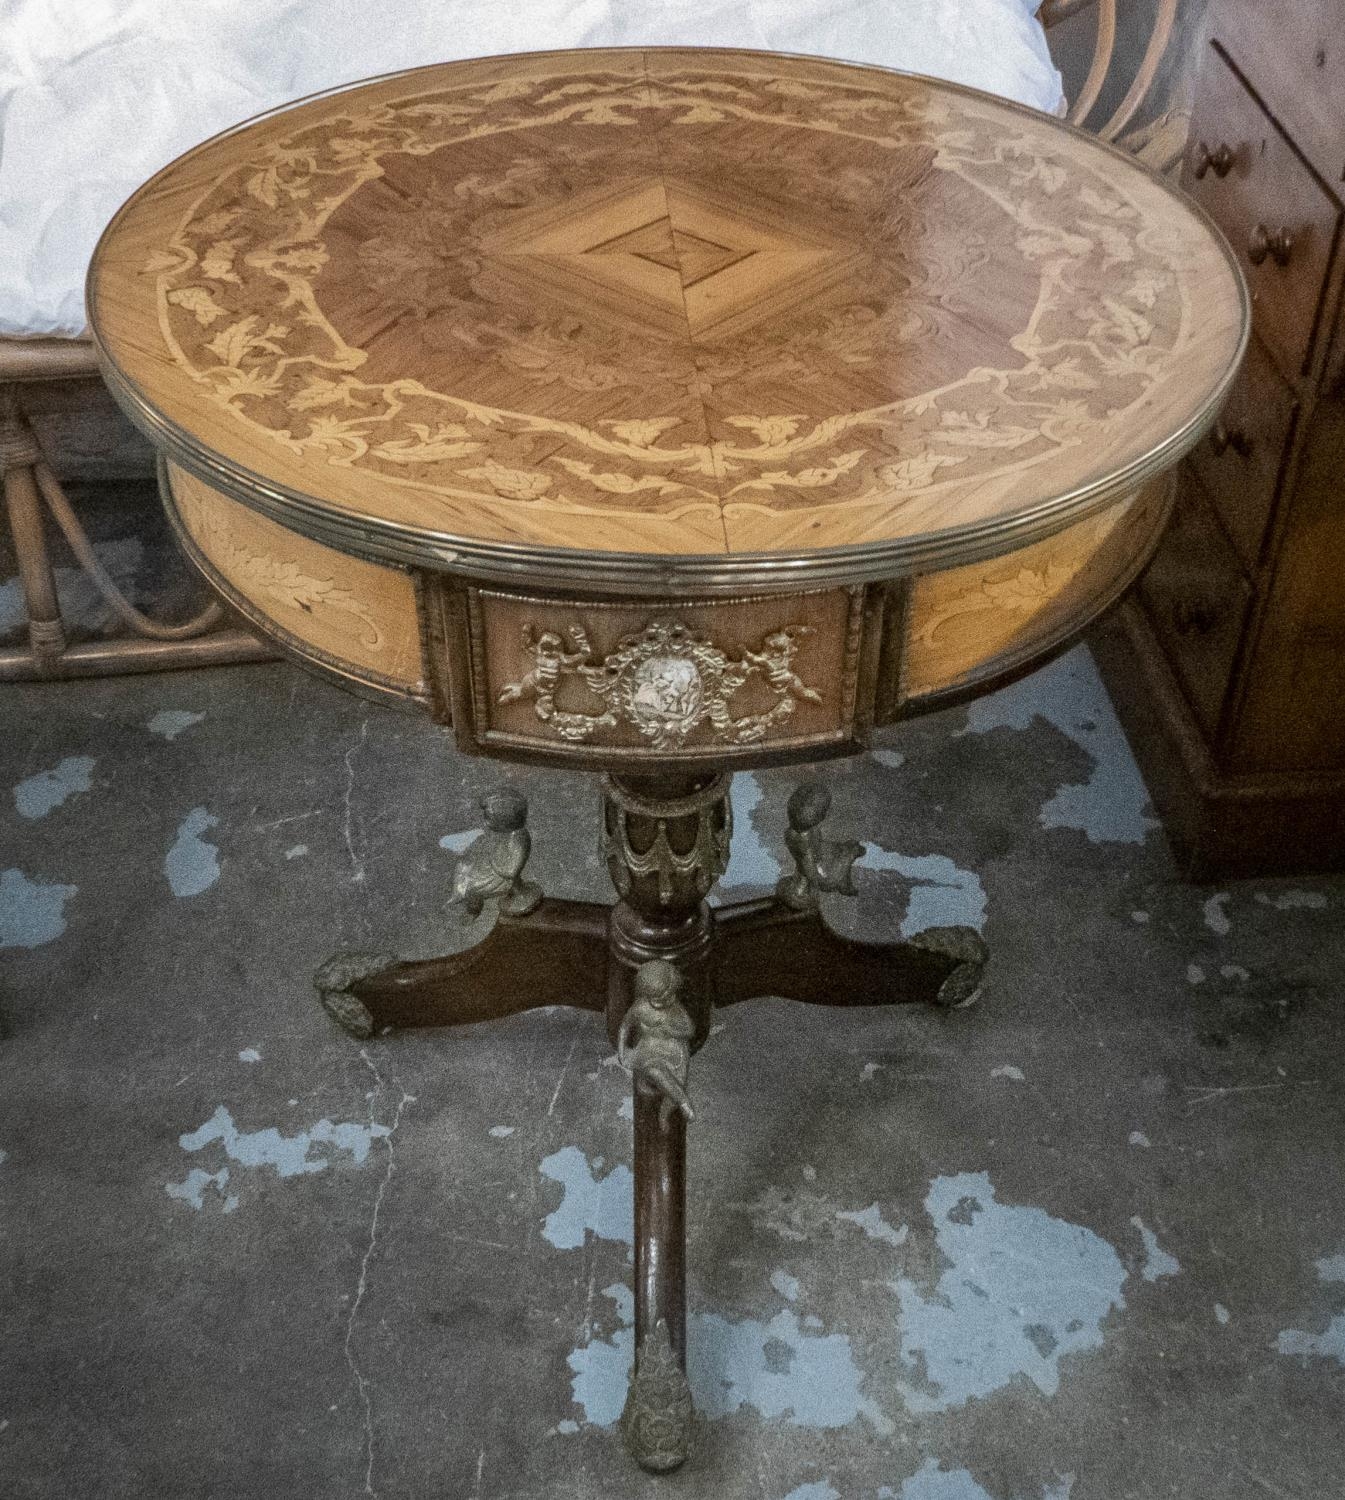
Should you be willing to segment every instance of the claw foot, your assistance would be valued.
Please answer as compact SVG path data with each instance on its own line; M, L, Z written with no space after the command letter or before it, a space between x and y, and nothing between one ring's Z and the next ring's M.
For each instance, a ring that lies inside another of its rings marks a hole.
M629 1452L641 1467L651 1473L667 1473L679 1467L688 1458L694 1409L689 1384L673 1350L666 1320L659 1320L641 1342L621 1419L622 1432Z
M931 927L909 939L912 945L941 954L957 961L956 966L941 985L934 1003L943 1008L952 1009L968 1008L978 1000L984 968L989 956L988 946L974 929L966 926Z
M368 1039L373 1033L373 1018L366 1007L353 992L354 985L395 964L398 959L388 954L344 953L335 956L320 967L313 978L321 1003L331 1018L356 1039Z

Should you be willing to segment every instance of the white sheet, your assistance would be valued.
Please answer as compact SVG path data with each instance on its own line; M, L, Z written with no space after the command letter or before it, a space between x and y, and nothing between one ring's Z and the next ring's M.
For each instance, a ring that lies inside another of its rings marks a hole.
M1050 112L1061 106L1061 85L1034 12L1040 0L384 0L64 0L0 0L0 335L78 334L84 327L83 282L89 256L103 225L134 188L190 145L244 118L299 96L366 76L442 60L551 47L656 44L732 45L819 54L927 73L988 90Z

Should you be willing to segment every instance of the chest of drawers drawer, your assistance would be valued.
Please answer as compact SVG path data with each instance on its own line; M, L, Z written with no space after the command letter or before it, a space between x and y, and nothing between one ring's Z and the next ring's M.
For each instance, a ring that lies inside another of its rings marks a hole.
M1252 593L1233 550L1207 506L1198 481L1185 474L1172 523L1141 584L1141 594L1160 641L1206 734L1214 737L1231 677Z
M1319 307L1340 228L1341 208L1275 125L1218 48L1211 45L1203 58L1198 100L1183 175L1183 186L1205 207L1227 235L1240 260L1252 292L1257 327L1287 376L1293 380L1307 370L1311 357Z
M1191 455L1190 464L1200 478L1245 567L1251 573L1257 566L1299 405L1261 344L1253 339L1247 358L1215 427Z

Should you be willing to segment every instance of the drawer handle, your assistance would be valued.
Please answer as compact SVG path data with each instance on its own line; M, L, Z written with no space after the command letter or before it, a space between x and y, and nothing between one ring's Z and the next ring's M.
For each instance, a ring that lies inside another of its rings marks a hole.
M1212 169L1220 180L1227 176L1234 164L1235 154L1228 144L1222 142L1212 151L1204 141L1198 144L1195 156L1194 175L1198 180L1203 180Z
M1210 444L1215 457L1220 457L1231 448L1239 457L1245 460L1250 458L1254 450L1254 444L1245 431L1237 427L1230 428L1217 421L1210 434Z
M1261 266L1269 256L1282 268L1289 265L1293 249L1293 236L1287 228L1282 227L1277 234L1272 234L1264 224L1258 223L1251 233L1247 251L1249 259L1254 266Z
M1218 602L1210 599L1184 599L1174 602L1172 608L1173 627L1178 635L1184 637L1207 634L1216 626L1223 612Z

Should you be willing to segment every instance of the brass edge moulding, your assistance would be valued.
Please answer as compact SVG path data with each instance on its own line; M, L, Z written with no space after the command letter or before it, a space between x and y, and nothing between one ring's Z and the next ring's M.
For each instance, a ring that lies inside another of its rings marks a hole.
M1185 456L1210 430L1245 356L1251 333L1250 293L1235 253L1211 215L1162 176L1121 148L1067 122L1055 121L1052 126L1126 162L1202 224L1219 248L1238 289L1241 329L1236 351L1206 403L1184 427L1129 466L1087 487L1054 497L1017 518L885 542L799 552L668 555L597 551L466 539L332 509L308 495L270 482L207 448L151 405L119 368L98 335L96 272L103 243L116 227L131 199L116 212L95 246L84 286L90 337L107 387L131 421L184 468L228 496L313 539L368 560L473 576L484 581L519 583L536 576L581 582L586 589L665 594L685 590L712 593L786 589L818 583L858 583L978 562L1052 535L1135 489ZM578 52L731 55L753 61L754 53L741 48L636 48L556 49L475 60L520 62L533 58L571 58ZM394 72L321 91L259 114L214 135L177 158L176 162L271 115L399 75ZM997 106L1039 121L1037 110L963 85L937 81L937 88L974 98L993 99ZM900 70L826 59L836 70L904 76ZM800 54L771 53L773 57L820 61ZM445 66L400 70L407 77ZM174 161L150 178L146 188L176 165Z
M728 600L718 597L610 600L553 591L543 597L473 585L427 573L424 581L432 642L442 643L443 657L431 661L429 673L435 697L448 705L459 747L468 752L488 753L555 765L593 764L627 771L672 763L684 767L718 767L738 760L758 765L844 756L865 748L873 725L889 589L884 585L795 591L801 597L847 595L843 640L838 641L842 672L834 728L797 735L760 736L747 740L684 745L642 729L656 743L623 745L585 743L585 724L573 725L573 737L546 738L549 725L540 715L536 734L494 728L487 658L487 632L481 599L546 609L624 610L651 617L635 634L682 626L677 613L730 608L779 599L778 593L741 594ZM772 688L778 702L810 689L792 673L792 656L768 649L747 655L757 662L750 670L781 684ZM708 641L694 643L718 660L708 663L711 673L724 666L744 668ZM606 684L605 663L591 662L584 652L569 670L592 674ZM507 701L533 700L536 687L520 680ZM731 734L737 723L721 702L713 710ZM632 727L618 711L602 724L609 728ZM636 662L633 650L611 678ZM707 705L691 731L712 714ZM556 649L563 652L567 641L557 632ZM695 632L686 628L687 641L694 641ZM767 633L788 635L787 627ZM608 652L608 663L622 653Z
M367 561L428 570L514 586L541 579L601 592L666 596L684 591L714 595L792 591L818 585L856 584L943 570L990 559L1047 538L1092 515L1178 463L1211 429L1245 355L1251 327L1245 315L1237 356L1205 406L1190 423L1136 463L1092 487L1057 498L1015 518L886 542L792 553L657 554L592 551L554 546L466 540L339 510L254 475L200 445L151 406L123 378L99 346L107 387L129 418L173 462L225 495L310 539Z
M204 578L212 590L224 598L229 607L289 659L301 665L318 670L344 688L385 703L415 704L435 708L435 697L432 689L420 694L401 682L368 668L359 669L294 634L248 600L210 563L186 528L177 507L166 458L159 453L156 463L159 496L176 543L193 568ZM428 684L430 658L423 648L422 664ZM425 638L422 622L422 644Z

